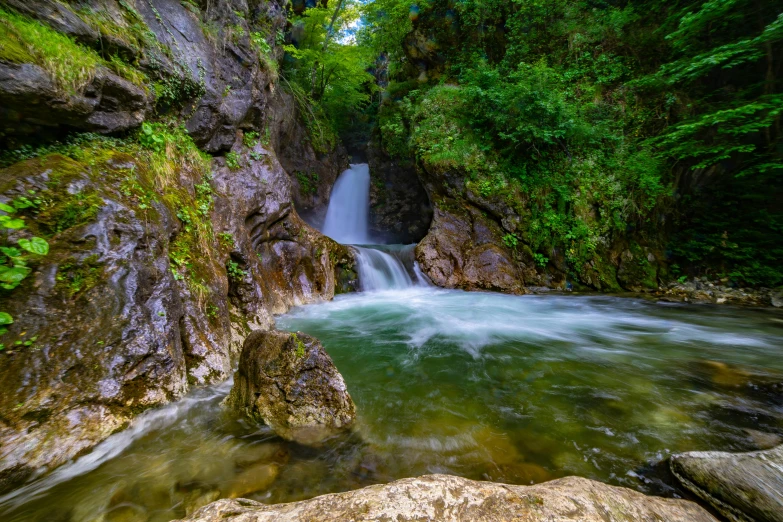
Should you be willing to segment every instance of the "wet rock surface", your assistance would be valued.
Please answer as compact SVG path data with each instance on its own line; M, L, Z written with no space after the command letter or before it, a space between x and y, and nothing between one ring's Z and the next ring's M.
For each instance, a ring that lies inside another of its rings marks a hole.
M281 164L289 175L292 185L292 196L294 205L300 215L313 226L320 227L324 221L333 185L340 173L349 167L349 158L343 146L338 144L334 150L326 152L316 150L307 135L307 131L303 123L290 115L298 113L292 95L278 89L273 96L267 115L270 128L274 130L270 138Z
M708 503L729 520L744 522L783 522L783 445L769 450L743 453L711 452L691 452L673 456L670 461L671 470L683 486Z
M377 146L368 148L371 180L370 195L370 235L388 243L407 244L419 242L428 232L432 219L433 211L426 192L419 181L415 164L411 162L393 159L388 156Z
M198 147L215 155L202 170L177 162L182 152L172 150L166 172L153 172L142 152L122 152L109 146L80 150L70 156L51 154L19 163L0 171L0 201L7 202L35 191L43 203L25 215L29 227L9 237L13 240L35 234L48 240L49 255L33 261L31 275L13 292L2 294L2 309L12 311L15 321L4 338L0 376L7 389L0 399L0 491L17 486L86 452L113 432L124 429L139 412L180 398L192 387L226 380L249 331L273 327L272 316L292 306L330 298L356 286L352 252L318 233L301 219L295 209L297 175L281 166L277 152L289 168L300 168L291 160L303 155L306 165L326 163L321 192L325 206L329 184L341 169L340 150L315 153L290 95L283 93L249 37L260 25L272 35L285 27L284 3L274 1L258 3L215 2L202 4L165 0L126 3L109 0L86 1L82 11L67 3L11 0L8 5L89 47L107 60L116 54L148 76L143 88L100 66L85 87L65 94L46 70L34 64L0 64L0 139L15 144L82 131L112 134L135 129L158 112L181 121ZM138 27L151 36L129 46ZM281 45L272 43L271 60L282 57ZM194 215L210 225L195 232ZM102 30L87 14L98 12Z
M474 481L449 475L426 475L344 493L332 494L289 504L267 505L248 500L220 500L203 508L185 520L192 522L230 521L235 522L352 520L357 521L393 520L398 521L509 521L514 520L539 521L622 522L626 521L715 522L715 518L702 508L689 501L649 497L628 489L610 486L583 478L570 477L532 486L518 486Z
M252 419L263 421L282 437L302 444L317 445L336 434L349 430L355 419L355 407L342 377L317 339L302 333L291 333L275 331L255 331L248 336L243 347L234 386L227 400L230 406L244 413Z
M416 258L422 269L436 285L449 288L497 290L512 293L524 293L524 278L513 260L513 253L498 245L502 245L500 228L490 220L486 219L477 209L446 209L436 207L432 226L428 234L416 247Z
M171 271L171 259L181 255L181 238L187 238L186 226L176 217L177 210L157 201L142 210L137 199L123 194L123 179L145 167L127 153L109 153L108 161L88 165L57 155L21 163L2 171L1 200L7 201L34 188L44 197L54 193L64 195L30 219L31 231L49 237L50 254L42 259L24 285L4 299L4 308L21 311L6 338L9 345L30 341L29 346L4 351L0 375L10 390L2 395L0 482L7 488L37 471L54 469L121 428L138 412L179 398L193 385L218 382L228 377L232 358L237 357L244 338L251 330L271 328L273 315L293 306L332 297L341 284L340 274L352 267L352 252L310 228L298 217L290 202L290 180L269 150L266 161L254 161L247 150L238 154L241 167L231 170L218 158L214 163L212 224L216 233L192 265L193 275L183 279ZM62 212L83 209L78 223L62 222ZM182 171L180 182L191 191L201 181Z
M504 200L493 200L476 193L467 186L465 173L419 165L417 171L433 207L432 223L426 236L420 241L416 251L416 258L423 272L438 286L471 290L492 290L518 294L526 292L526 287L566 289L565 274L555 261L545 268L537 265L533 253L516 234L520 218Z

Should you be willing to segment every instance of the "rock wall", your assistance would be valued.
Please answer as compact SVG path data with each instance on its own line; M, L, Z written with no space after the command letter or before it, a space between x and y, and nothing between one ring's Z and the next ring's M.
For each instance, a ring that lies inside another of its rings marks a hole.
M351 252L312 229L296 213L296 174L283 166L324 164L329 173L339 172L344 153L314 153L290 96L278 85L274 62L283 55L275 35L285 29L285 2L232 0L192 3L169 0L90 0L77 8L50 0L10 1L7 5L97 52L118 53L144 77L135 85L101 64L90 81L69 94L50 86L55 76L35 63L0 62L0 122L3 144L9 148L49 137L73 136L74 131L109 133L133 131L144 121L174 120L182 123L188 134L169 126L144 128L148 135L122 134L118 140L89 137L0 170L0 202L9 203L34 192L37 203L24 211L27 227L9 235L9 242L35 234L48 240L51 252L31 264L32 272L19 288L0 294L0 308L13 314L14 322L1 340L7 349L0 353L0 490L20 485L26 478L46 472L87 451L143 411L181 397L190 387L227 379L245 336L252 330L273 328L273 315L295 305L330 298L353 281ZM266 54L250 37L264 36L272 51Z
M427 194L418 177L415 164L409 161L396 160L388 156L377 143L371 142L367 151L371 177L370 198L370 232L372 236L387 243L400 243L404 244L417 243L426 235L432 221L433 211Z

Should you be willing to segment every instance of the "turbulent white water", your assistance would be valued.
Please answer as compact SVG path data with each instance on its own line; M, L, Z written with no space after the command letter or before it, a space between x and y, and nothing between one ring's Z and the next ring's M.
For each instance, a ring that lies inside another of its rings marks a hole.
M362 291L366 292L386 290L400 290L418 286L428 286L428 282L415 262L413 254L414 245L375 245L368 247L355 247L358 272Z
M368 231L369 215L369 195L370 181L369 166L365 164L352 164L351 168L341 173L333 187L325 221L322 232L336 241L346 244L365 244L371 242Z

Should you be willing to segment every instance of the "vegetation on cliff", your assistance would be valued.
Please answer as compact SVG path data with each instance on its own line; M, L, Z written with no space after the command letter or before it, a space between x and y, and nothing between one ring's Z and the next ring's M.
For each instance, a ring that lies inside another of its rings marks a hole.
M772 1L731 0L547 1L448 0L376 0L360 5L362 19L351 56L361 57L381 87L381 103L368 106L366 79L361 75L342 74L339 89L312 72L331 30L326 9L307 10L305 32L315 40L289 51L300 59L297 80L312 93L340 101L327 114L338 131L348 125L345 115L377 111L377 128L386 151L394 157L415 157L427 172L458 171L464 176L466 189L487 200L503 201L514 209L521 227L507 230L509 244L526 244L543 265L553 256L564 258L571 277L578 281L585 266L600 266L610 289L615 285L607 260L615 249L642 244L659 253L671 270L659 276L706 275L745 284L774 286L783 282L781 234L783 215L779 203L783 157L780 119L783 103L779 78L783 51L783 12ZM344 30L352 19L337 12L338 30ZM348 55L350 47L330 42ZM358 70L361 60L346 61Z

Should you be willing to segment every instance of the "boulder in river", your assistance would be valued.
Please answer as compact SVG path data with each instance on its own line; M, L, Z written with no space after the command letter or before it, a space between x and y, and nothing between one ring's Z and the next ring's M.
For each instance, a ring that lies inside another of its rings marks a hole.
M267 505L249 500L219 500L201 509L185 520L189 522L225 522L348 521L358 522L383 520L406 521L523 521L637 522L641 521L694 522L717 522L715 518L697 504L687 501L646 496L631 490L577 477L569 477L532 486L521 486L475 481L448 475L427 475L342 493L330 494L294 503Z
M276 331L255 331L248 336L243 347L234 386L227 400L229 405L247 414L250 418L263 421L282 437L302 444L317 445L326 439L350 428L355 418L355 406L347 390L344 380L318 340L303 333L291 333Z
M691 452L673 456L670 463L673 473L684 486L707 502L728 519L733 521L770 522L783 522L783 445L769 450L744 453L712 452Z

